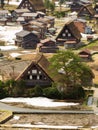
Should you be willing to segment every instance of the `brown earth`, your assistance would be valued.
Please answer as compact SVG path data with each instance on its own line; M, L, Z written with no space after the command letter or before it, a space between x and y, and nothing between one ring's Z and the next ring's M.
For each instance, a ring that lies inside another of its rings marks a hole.
M40 123L40 122L46 125L62 125L77 126L85 126L83 127L98 125L98 116L93 114L28 114L30 115L26 114L18 114L14 116L18 116L20 117L19 120L12 119L5 123L7 124L5 125L10 124L26 124L31 123L32 125L36 125Z

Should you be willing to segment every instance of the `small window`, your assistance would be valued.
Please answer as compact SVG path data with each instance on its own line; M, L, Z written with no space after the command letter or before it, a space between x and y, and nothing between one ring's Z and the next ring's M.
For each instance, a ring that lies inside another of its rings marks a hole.
M42 75L40 75L40 80L42 80Z
M32 9L32 6L31 8L29 4L30 9Z
M33 75L32 78L33 80L37 80L37 76L35 75Z
M44 78L45 81L47 79L45 75Z
M27 80L31 79L30 78L29 74L28 76L27 74Z
M32 70L32 74L36 74L37 72L37 70Z
M68 30L66 28L65 32L68 33Z
M86 8L84 8L84 11L86 11Z
M32 75L31 74L29 78L30 78L31 81L32 79Z
M37 80L41 79L40 78L38 74L37 76Z
M30 74L30 71L28 71L28 74Z
M71 37L71 35L72 34L68 33L68 37Z
M41 71L39 71L39 74L41 74Z
M64 33L61 35L64 37L67 35Z

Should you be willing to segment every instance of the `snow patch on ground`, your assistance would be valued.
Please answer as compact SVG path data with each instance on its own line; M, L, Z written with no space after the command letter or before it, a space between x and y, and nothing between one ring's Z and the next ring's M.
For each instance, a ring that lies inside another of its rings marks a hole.
M59 126L55 125L57 126L53 125L38 125L24 124L14 124L11 126L15 127L19 127L32 128L43 128L47 129L45 128L52 129L75 129L83 127L81 126Z
M12 57L16 57L22 55L19 53L10 53L11 58Z
M18 116L14 116L13 119L15 120L19 120L21 118Z
M9 1L10 6L11 4L14 5L19 5L22 0L11 0L13 1ZM5 3L8 3L8 1L5 1Z
M73 103L69 102L56 102L53 100L48 98L38 97L36 98L7 98L0 100L2 102L18 102L23 103L34 106L45 107L53 107L66 106L70 106L79 105L79 103L75 103L71 102Z
M94 39L98 38L98 34L87 34L81 33L83 39L87 40L87 36L93 36Z
M7 45L10 45L15 43L15 41L14 41L16 37L15 34L23 29L22 28L21 26L17 27L19 26L15 27L13 26L9 27L11 26L6 26L4 27L0 26L0 39L1 41L5 41Z
M4 51L11 50L15 50L19 47L15 46L0 46L0 50Z

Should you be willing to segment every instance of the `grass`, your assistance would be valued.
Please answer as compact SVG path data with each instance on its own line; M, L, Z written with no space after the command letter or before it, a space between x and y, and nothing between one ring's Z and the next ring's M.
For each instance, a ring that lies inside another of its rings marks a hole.
M0 110L0 124L4 122L11 117L13 116L11 115L13 115L11 111L6 111Z
M89 44L82 47L79 49L92 49L93 50L97 48L98 50L98 38L97 40L91 41Z
M10 10L8 11L16 9L17 7L17 5L13 5L9 4L10 5L6 4L5 3L4 10ZM0 8L1 11L3 9L1 8Z

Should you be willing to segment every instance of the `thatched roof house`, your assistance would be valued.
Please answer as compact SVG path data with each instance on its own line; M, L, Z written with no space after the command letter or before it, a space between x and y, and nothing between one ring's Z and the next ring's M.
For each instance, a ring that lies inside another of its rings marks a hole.
M20 4L17 8L19 9L22 8L26 8L30 10L32 12L40 11L45 12L45 8L44 5L43 0L37 0L39 1L35 0L22 0Z
M35 85L44 86L42 87L46 86L49 87L47 86L51 86L53 81L49 75L49 71L48 70L49 66L49 62L43 54L37 54L35 58L23 71L18 77L16 80L24 80L27 86L37 86Z
M72 20L68 20L70 21L67 21L61 30L59 34L58 34L56 38L57 42L58 43L63 42L63 43L67 41L76 41L74 42L79 43L81 38L81 35L79 31Z
M91 4L89 5L83 5L83 6L78 13L78 16L81 17L86 16L93 17L95 13L95 11L92 6Z

